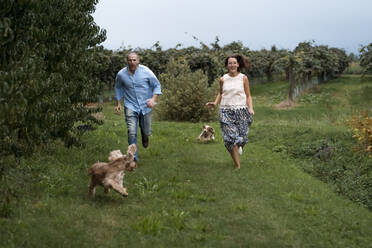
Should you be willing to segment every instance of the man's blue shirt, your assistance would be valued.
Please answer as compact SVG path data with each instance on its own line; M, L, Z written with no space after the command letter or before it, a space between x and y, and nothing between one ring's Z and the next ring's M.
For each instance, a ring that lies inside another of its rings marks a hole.
M124 96L124 106L138 113L147 114L153 109L147 107L146 101L151 98L154 94L161 95L161 87L160 83L155 75L147 66L139 65L134 74L132 76L126 67L119 71L116 77L115 82L115 88L116 98L119 102Z

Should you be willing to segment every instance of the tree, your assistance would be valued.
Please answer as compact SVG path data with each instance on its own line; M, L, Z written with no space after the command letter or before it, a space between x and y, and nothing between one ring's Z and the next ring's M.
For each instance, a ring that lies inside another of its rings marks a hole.
M357 62L359 59L359 57L352 52L348 55L348 58L349 62Z
M153 46L154 49L138 49L137 51L140 56L140 59L141 63L147 66L157 75L165 71L166 64L167 64L169 60L169 55L168 57L166 51L163 51L161 46L159 42L156 42Z
M297 67L297 72L298 76L301 80L302 81L312 80L312 75L318 71L316 70L320 70L320 63L315 57L315 48L313 45L313 41L310 42L302 42L298 44L294 51L301 58Z
M370 45L364 46L360 49L360 66L363 67L363 75L370 73L372 73L372 43L368 44Z
M337 57L338 59L338 63L337 68L335 71L336 74L339 75L343 73L345 69L349 66L349 59L345 51L345 50L337 48L330 48L330 51L334 53Z
M243 54L249 58L251 62L251 66L247 71L248 74L250 79L257 78L263 78L265 75L264 69L265 67L261 52L257 51L250 51L245 54Z
M70 146L75 140L73 133L74 122L92 120L88 110L84 108L85 104L95 100L100 87L92 78L95 67L93 57L94 51L93 47L105 39L105 32L100 30L95 24L91 14L95 9L96 0L84 0L80 1L64 0L15 1L5 0L1 2L0 20L2 28L0 36L1 52L0 86L1 98L0 112L1 116L1 155L11 154L20 155L28 153L38 144L48 142L49 139L61 138Z
M263 66L263 71L265 74L268 82L272 82L274 73L277 73L282 71L280 67L278 67L276 61L285 56L286 56L286 54L285 50L278 50L275 46L271 46L271 50L262 49L260 52L261 65Z
M114 84L117 73L123 68L126 62L125 55L109 50L100 46L95 48L94 59L96 69L94 71L94 75L95 79L99 81L99 82L110 90L114 87Z
M94 72L97 68L94 60L95 46L105 40L105 32L96 25L91 15L98 0L30 0L26 1L14 0L1 0L0 5L0 128L0 184L3 186L0 191L0 215L7 215L2 211L9 202L9 196L14 195L7 185L8 168L18 163L8 162L22 156L31 154L34 149L41 144L45 144L52 140L60 138L68 145L76 144L78 140L78 131L75 127L76 122L96 123L98 121L90 114L96 110L84 107L88 102L95 101L102 85L94 78Z
M292 101L292 103L295 99L295 90L296 86L303 78L307 71L306 68L303 67L305 54L303 51L298 51L296 52L287 52L287 55L282 57L275 62L275 66L279 67L280 68L285 68L288 77L289 85L288 100Z

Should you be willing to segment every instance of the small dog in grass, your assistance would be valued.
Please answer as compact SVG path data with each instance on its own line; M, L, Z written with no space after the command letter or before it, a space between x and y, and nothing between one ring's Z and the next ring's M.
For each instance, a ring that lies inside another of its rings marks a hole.
M215 131L214 130L211 126L205 125L203 125L203 128L201 133L198 137L197 139L200 141L204 142L213 141L215 139L214 136Z
M95 195L95 187L98 185L104 187L104 192L108 193L110 188L111 188L125 197L129 195L126 190L123 186L124 171L133 171L137 166L134 160L134 155L136 151L136 146L137 145L133 144L128 146L128 150L126 155L124 155L118 150L112 151L109 156L109 163L102 162L98 162L94 164L88 169L88 173L91 177L89 188L89 196L93 199Z

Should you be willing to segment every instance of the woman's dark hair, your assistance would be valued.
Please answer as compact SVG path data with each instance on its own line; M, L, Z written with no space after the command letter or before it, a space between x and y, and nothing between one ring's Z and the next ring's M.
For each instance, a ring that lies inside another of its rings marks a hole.
M238 69L239 73L241 70L248 69L250 68L251 64L250 60L246 57L242 55L236 54L228 56L225 60L225 67L226 67L228 63L228 59L231 58L235 58L237 61L239 65Z

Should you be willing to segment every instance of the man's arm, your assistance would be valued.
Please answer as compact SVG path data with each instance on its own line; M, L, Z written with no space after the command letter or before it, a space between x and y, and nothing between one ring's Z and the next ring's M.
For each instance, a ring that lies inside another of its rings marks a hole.
M155 95L160 95L162 94L161 89L161 85L158 79L154 73L148 68L146 66L145 71L149 77L151 87L153 90L153 98L154 96Z
M161 89L161 85L155 74L148 68L146 68L147 73L149 73L150 77L150 81L153 92L153 94L152 98L148 99L146 103L147 103L147 107L152 108L157 104L157 102L158 96L162 94Z
M117 105L115 109L116 113L119 114L120 114L121 108L122 110L121 104L121 100L123 96L123 87L121 83L120 82L119 75L117 75L115 79L115 97L117 101Z
M122 109L121 105L121 101L117 101L117 105L115 109L116 113L119 114L120 114L121 109Z
M153 98L148 99L147 102L147 107L152 108L157 104L157 102L158 94L155 94L151 97Z

